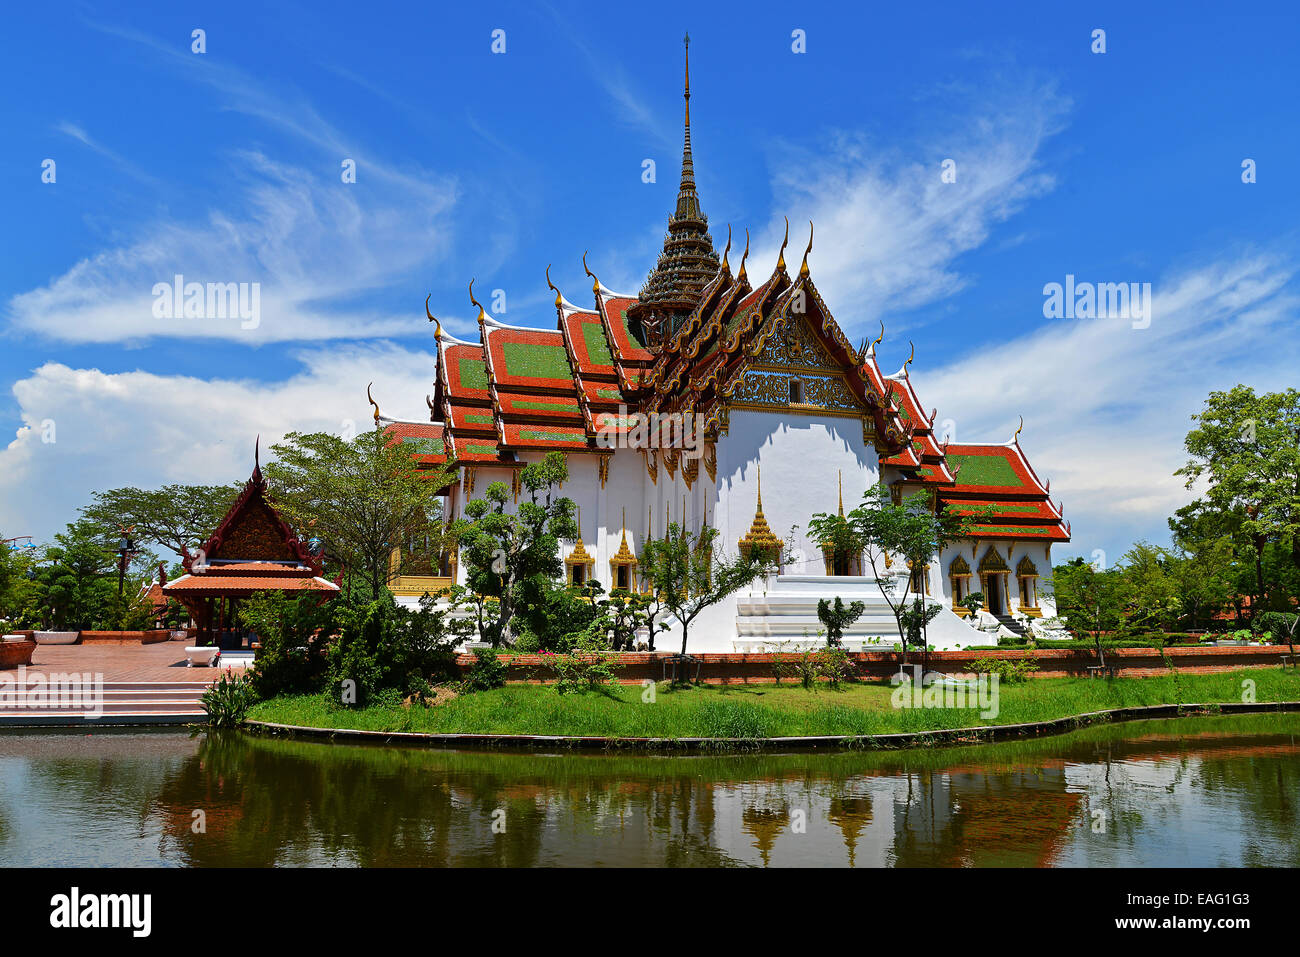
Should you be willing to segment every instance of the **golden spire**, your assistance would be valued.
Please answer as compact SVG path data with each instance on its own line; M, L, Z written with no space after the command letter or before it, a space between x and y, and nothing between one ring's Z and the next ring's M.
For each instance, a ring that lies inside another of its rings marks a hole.
M838 513L840 517L844 517L844 511L842 497L842 469L839 472L839 496Z
M811 251L813 242L813 235L814 231L812 222L810 219L810 237L804 254L799 273L800 278L807 278L809 275L809 269L807 259Z
M576 545L566 560L566 564L573 565L584 565L593 564L594 560L586 550L583 540L581 528L581 510L578 506L577 513L578 536Z
M785 231L783 241L780 248L777 266L777 271L784 272L786 268L784 257L784 251L788 244L788 234L789 230L788 217L785 217Z
M742 553L747 555L752 551L766 551L775 550L779 551L781 543L772 532L763 513L761 495L761 467L758 471L757 481L758 489L756 513L747 534L739 540L739 548Z
M610 561L614 564L636 564L636 558L630 549L627 541L626 518L626 510L624 506L622 513L622 533L620 547Z
M426 299L425 308L426 306L426 314L429 321L435 323L435 339L440 341L441 335L441 327L440 322L430 313L429 306L430 294Z

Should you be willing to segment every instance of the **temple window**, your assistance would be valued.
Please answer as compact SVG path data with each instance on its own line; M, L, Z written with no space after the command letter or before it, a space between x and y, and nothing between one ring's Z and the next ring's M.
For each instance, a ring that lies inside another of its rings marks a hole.
M962 556L957 556L950 564L948 572L951 585L952 603L953 611L963 617L969 614L968 610L960 605L960 602L970 594L970 585L971 571L968 563Z
M789 379L789 404L800 404L804 402L803 393L803 383L801 379L795 378Z
M1019 603L1021 612L1032 615L1038 613L1036 587L1038 574L1037 568L1026 554L1017 565L1016 574L1019 585L1020 598Z

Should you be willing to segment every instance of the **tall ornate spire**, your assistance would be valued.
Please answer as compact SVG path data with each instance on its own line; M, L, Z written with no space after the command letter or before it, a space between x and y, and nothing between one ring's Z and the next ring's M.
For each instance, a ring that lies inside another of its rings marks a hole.
M781 542L772 532L762 509L761 488L761 468L759 468L757 478L757 507L753 521L747 534L739 540L738 544L740 553L746 557L753 552L761 551L773 556L780 555Z
M684 143L680 184L674 213L670 218L664 246L657 263L639 294L639 302L628 311L634 330L650 345L660 343L697 304L701 289L718 273L719 261L708 227L707 217L702 213L696 188L690 128L689 39L689 34L684 39L686 47Z

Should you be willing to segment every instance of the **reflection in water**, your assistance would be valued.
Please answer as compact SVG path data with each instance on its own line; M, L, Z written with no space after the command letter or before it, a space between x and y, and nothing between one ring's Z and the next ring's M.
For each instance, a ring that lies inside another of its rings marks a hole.
M902 752L713 756L490 753L348 746L244 736L175 733L19 733L0 736L0 862L11 865L472 866L785 866L1300 865L1300 845L1294 839L1300 783L1300 717L1279 715L1147 722L1090 729L1060 738L967 748Z

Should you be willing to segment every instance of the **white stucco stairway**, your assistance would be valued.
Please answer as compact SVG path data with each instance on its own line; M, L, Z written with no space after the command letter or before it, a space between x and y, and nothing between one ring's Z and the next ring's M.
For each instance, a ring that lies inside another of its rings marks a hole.
M769 577L701 614L689 629L688 650L699 652L755 652L794 651L826 645L817 611L818 600L840 597L846 605L857 599L867 606L859 619L845 631L844 647L851 651L889 650L899 643L896 622L874 578L855 576L825 576L783 575ZM948 649L980 643L980 634L945 606L929 626L929 638L932 648ZM676 650L680 644L681 629L675 624L657 638L658 649Z

